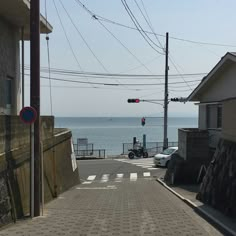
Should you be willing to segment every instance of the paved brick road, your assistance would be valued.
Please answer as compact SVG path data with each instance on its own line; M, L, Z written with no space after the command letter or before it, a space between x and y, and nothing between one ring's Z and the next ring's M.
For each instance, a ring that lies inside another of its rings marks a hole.
M60 198L48 204L45 212L45 216L36 218L32 220L23 221L9 227L0 232L1 236L15 235L19 236L34 235L50 236L69 235L73 236L78 235L94 235L108 236L117 235L121 236L132 235L171 235L175 236L194 235L212 235L216 236L221 234L186 205L153 179L139 179L134 182L127 179L120 183L114 181L110 181L105 183L93 182L88 186L82 184L60 196Z

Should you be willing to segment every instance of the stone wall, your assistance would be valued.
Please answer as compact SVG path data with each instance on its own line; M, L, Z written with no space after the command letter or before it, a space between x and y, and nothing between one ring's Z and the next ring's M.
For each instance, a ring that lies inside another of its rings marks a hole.
M0 207L1 207L1 203L9 203L10 198L10 206L6 205L6 209L3 207L0 211L0 224L8 223L11 219L18 218L28 215L30 210L29 206L30 200L30 155L29 132L29 126L22 123L18 118L20 117L0 116ZM78 168L73 170L72 166L71 155L72 151L71 146L71 141L72 135L70 130L66 129L58 129L54 135L54 121L53 117L43 117L41 120L41 133L43 137L44 182L44 189L45 203L56 197L61 193L79 183L79 177Z
M232 217L236 217L236 142L225 140L222 139L219 144L213 157L213 159L207 170L207 172L204 178L200 188L200 192L198 193L197 198L205 203L210 205L226 214L227 215Z

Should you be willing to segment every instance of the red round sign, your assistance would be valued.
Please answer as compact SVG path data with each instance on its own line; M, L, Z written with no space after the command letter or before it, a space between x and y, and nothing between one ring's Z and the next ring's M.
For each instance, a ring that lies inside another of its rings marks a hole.
M22 121L23 122L27 124L31 124L34 123L37 117L37 113L35 109L36 108L30 107L24 107L20 112L20 118Z

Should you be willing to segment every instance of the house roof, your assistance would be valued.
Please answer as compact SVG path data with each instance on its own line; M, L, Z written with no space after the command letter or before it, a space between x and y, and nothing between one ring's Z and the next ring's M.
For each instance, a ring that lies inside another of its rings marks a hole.
M30 38L30 1L28 0L2 0L1 3L0 12L0 16L8 22L15 26L20 27L18 28L24 27L24 40L29 40ZM51 33L52 31L52 27L48 21L41 15L40 16L40 32L43 33Z
M236 62L236 52L227 52L215 66L202 80L199 85L195 88L189 96L188 95L187 101L197 101L201 100L199 99L202 92L209 86L211 86L212 82L214 82L214 79L223 72L226 67Z

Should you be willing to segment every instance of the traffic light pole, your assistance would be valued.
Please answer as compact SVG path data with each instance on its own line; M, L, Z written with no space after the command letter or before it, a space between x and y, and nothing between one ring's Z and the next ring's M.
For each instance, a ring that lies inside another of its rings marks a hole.
M169 148L168 147L168 139L167 135L168 129L168 70L169 68L168 63L168 59L169 41L169 35L167 31L166 36L166 41L165 58L165 85L164 102L164 128L163 145L163 149Z
M31 68L30 79L30 103L32 107L36 110L37 114L37 118L34 124L34 204L34 208L33 212L35 217L40 215L40 153L41 155L40 148L40 0L31 0L30 3L30 62Z

